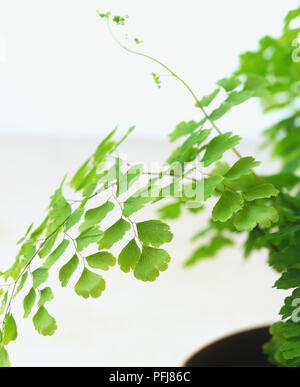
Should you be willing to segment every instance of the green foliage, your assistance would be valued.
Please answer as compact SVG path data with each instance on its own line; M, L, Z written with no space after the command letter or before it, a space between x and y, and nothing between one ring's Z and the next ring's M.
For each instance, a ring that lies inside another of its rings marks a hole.
M185 266L190 266L195 264L202 260L210 258L215 258L220 251L225 247L233 246L234 244L232 240L227 237L226 237L221 234L216 234L208 244L200 246L198 249L197 248L185 263Z
M176 202L174 203L168 204L162 207L158 210L158 213L160 218L165 220L176 219L181 215L181 204L180 202Z
M62 267L59 272L59 279L61 283L62 287L66 287L70 279L76 270L79 264L79 260L76 254L74 254L74 256L64 265Z
M50 301L53 300L54 296L54 295L51 288L50 287L46 287L40 291L40 297L37 305L39 306L37 307L42 307L45 303Z
M158 196L159 189L157 187L156 191L151 193L150 189L146 191L142 189L138 191L133 195L128 198L124 203L123 213L124 217L128 218L132 215L145 207L145 205L155 200Z
M150 245L150 244L154 247L160 247L163 243L168 243L172 240L173 236L168 225L158 220L148 220L150 221L140 222L136 224L139 240L146 245Z
M212 93L208 95L203 97L200 102L200 105L204 107L206 107L210 105L218 94L219 94L220 89L216 88Z
M217 82L218 85L222 87L228 92L229 92L237 88L241 83L240 79L236 77L232 77L230 78L223 78Z
M203 166L206 167L221 159L224 153L230 149L234 147L241 141L241 137L236 135L233 137L231 132L226 133L216 137L207 145L205 153L202 159Z
M5 318L3 328L3 338L2 340L3 342L4 347L12 341L16 340L18 334L17 331L17 326L15 321L11 313L8 313Z
M282 274L282 276L276 281L274 286L278 289L282 289L286 290L300 286L300 270L292 268Z
M120 254L118 258L118 263L120 267L120 268L123 272L127 273L131 270L135 270L134 269L140 258L141 254L141 252L135 240L136 239L132 239L123 249L120 253Z
M103 278L99 275L92 272L86 268L85 267L79 279L74 288L76 293L80 296L84 298L88 298L91 297L96 298L100 297L105 288L105 282Z
M34 305L36 300L36 292L34 288L31 288L31 289L27 295L25 297L23 301L24 311L24 318L26 318L29 316Z
M10 364L8 353L4 347L0 347L0 367L9 367L11 366L11 362Z
M243 197L244 197L246 201L251 202L255 200L268 198L279 195L279 192L273 185L268 183L263 183L265 184L260 184L251 188L243 193Z
M44 306L41 306L36 313L33 318L33 323L35 328L38 332L40 334L45 336L49 336L53 335L57 328L56 322L54 318L50 315Z
M86 212L84 222L80 225L79 229L81 232L95 225L100 223L107 215L110 212L114 209L114 204L109 201L96 208L91 209Z
M236 180L240 178L241 176L249 174L255 167L261 164L262 163L255 161L256 160L252 157L244 157L237 161L224 176L227 179L232 180Z
M114 266L116 263L116 258L110 253L105 251L101 251L101 252L96 253L86 257L86 260L89 266L92 268L105 270L105 271L109 270L110 266Z
M218 221L225 222L231 218L233 214L240 210L242 207L244 202L242 196L239 194L235 192L228 191L224 191L221 196L219 200L215 206L213 210L212 215L214 221Z
M39 254L40 258L43 258L47 256L51 251L53 247L58 236L58 231L57 231L50 235L50 236L43 244L38 254ZM34 254L33 252L32 257ZM31 260L31 257L30 258Z
M22 276L18 286L15 293L14 297L16 297L16 296L23 288L26 282L28 276L28 272L26 271Z
M130 223L122 218L119 219L119 220L105 231L103 237L100 241L98 245L100 250L101 249L109 249L117 242L118 242L123 239L124 236L131 227Z
M177 125L173 132L169 134L170 143L171 142L173 142L180 138L192 133L195 130L202 124L194 121L185 122L183 121Z
M55 263L63 254L65 252L69 245L69 241L65 239L64 239L55 250L51 253L43 264L43 268L49 270Z
M33 282L33 288L37 288L48 279L48 270L45 268L41 267L32 272Z
M143 170L143 166L142 164L138 164L138 165L131 166L125 173L120 172L117 183L117 188L116 195L119 196L123 193L129 190L134 183L136 181L137 181L142 174Z
M273 221L275 223L279 220L278 213L275 208L263 205L250 204L244 206L243 210L236 216L234 223L235 226L238 231L250 231L254 229L258 225L262 227L270 227Z
M143 246L142 253L138 262L135 266L134 270L134 274L136 278L144 281L154 281L158 277L160 272L165 271L168 267L168 262L170 261L170 257L168 253L164 250L151 247L147 246Z
M77 250L80 252L90 245L90 244L98 242L102 237L103 239L103 233L99 228L99 227L95 225L91 227L86 229L79 234L80 235L76 238Z

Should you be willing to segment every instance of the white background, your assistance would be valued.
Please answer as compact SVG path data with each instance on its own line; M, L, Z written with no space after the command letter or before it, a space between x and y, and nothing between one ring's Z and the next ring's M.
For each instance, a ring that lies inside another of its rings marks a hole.
M137 130L123 148L133 161L163 161L169 151L166 136L180 120L199 119L200 112L194 108L194 102L181 85L169 77L162 77L163 87L158 91L149 74L162 71L153 64L123 52L111 39L104 25L94 11L98 9L130 14L130 30L145 42L143 49L162 59L187 80L199 96L213 91L215 80L231 74L238 64L238 54L248 49L255 49L259 38L265 34L279 35L285 13L299 4L297 0L274 1L268 0L236 1L120 0L95 1L61 0L0 0L0 166L1 174L0 205L0 269L9 266L17 252L16 242L33 220L38 223L51 195L66 172L75 170L94 149L101 138L119 122L121 130L137 123ZM55 299L49 306L49 311L57 320L59 329L53 337L44 338L35 332L30 319L22 320L22 298L14 302L13 313L18 322L19 339L8 347L13 365L26 366L49 365L96 366L169 366L180 365L193 352L212 340L240 329L267 324L275 320L286 292L275 291L272 286L277 276L267 267L265 250L256 254L248 262L243 261L241 247L226 249L218 259L205 262L188 270L182 268L182 264L191 251L190 237L200 228L206 226L207 211L198 217L185 213L180 222L170 222L175 239L167 248L172 258L168 270L153 284L139 282L115 268L104 274L108 287L99 300L84 300L75 295L72 286L62 289L57 278L58 265L51 274L50 283L55 293ZM266 174L277 167L265 151L258 153L257 147L261 140L260 132L273 118L262 117L257 102L250 101L223 119L219 126L225 131L229 129L247 138L239 147L243 155L254 155L264 162L262 169ZM156 217L154 210L150 207L141 216L145 219Z
M109 10L118 14L130 14L129 31L146 43L140 48L166 62L188 81L200 97L212 91L217 80L232 73L238 63L238 54L249 49L255 49L259 38L265 34L280 35L283 18L287 11L298 6L298 0L273 1L269 0L240 1L236 0L189 0L185 1L165 0L142 1L138 0L48 0L0 0L0 35L2 58L0 66L0 134L68 136L99 136L119 123L122 130L133 124L138 126L135 136L165 136L178 121L199 117L200 112L194 108L193 100L177 82L169 77L163 77L163 88L159 91L152 82L151 72L164 73L157 66L142 59L125 53L111 39L102 20L96 14L96 9ZM257 135L268 121L259 119L259 110L255 102L251 101L244 107L236 110L229 120L224 119L222 125L239 131L241 135ZM245 120L245 115L253 118Z

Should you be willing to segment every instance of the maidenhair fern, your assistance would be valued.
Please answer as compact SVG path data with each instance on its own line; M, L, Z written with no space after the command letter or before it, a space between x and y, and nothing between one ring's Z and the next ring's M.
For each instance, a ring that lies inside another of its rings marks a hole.
M271 331L273 338L264 348L271 361L284 366L300 366L300 326L295 315L295 308L300 295L300 262L298 258L300 231L300 211L299 178L295 173L300 166L299 160L300 150L297 130L299 126L297 95L293 88L300 75L299 63L293 63L291 39L295 39L300 31L289 27L291 21L300 15L300 8L287 15L283 35L278 39L262 38L259 51L242 55L240 67L236 73L217 82L217 87L208 95L199 99L189 85L171 69L159 60L121 43L112 32L111 22L124 27L127 18L98 12L99 16L106 21L113 38L126 51L153 61L181 83L193 98L196 107L202 115L198 121L180 122L169 136L170 143L178 143L159 172L147 171L142 164L132 165L120 158L117 153L118 147L135 128L131 127L123 138L118 140L116 128L102 141L92 156L86 160L68 183L74 191L74 199L65 198L66 177L51 198L46 216L38 227L31 225L19 242L20 249L12 266L0 274L2 280L0 294L1 300L0 313L4 317L0 333L0 366L10 366L6 345L17 339L17 325L13 312L18 306L16 297L23 299L24 318L32 317L34 327L41 335L52 335L57 328L56 320L47 311L47 304L55 298L53 292L47 283L49 276L57 276L63 288L69 285L70 280L74 278L76 295L85 298L99 298L106 287L105 272L117 264L124 273L132 272L139 281L154 281L167 267L171 257L162 246L172 240L173 236L165 220L179 218L185 206L196 215L210 199L214 204L211 219L206 227L191 238L197 243L205 234L212 236L208 244L198 246L187 260L185 265L192 265L206 258L213 258L222 249L233 244L233 234L243 233L247 236L245 244L245 256L249 256L254 249L268 248L270 266L283 274L274 286L280 289L296 288L280 311L283 320L273 325ZM288 107L292 111L290 116L266 131L266 135L275 155L283 159L283 168L279 173L269 176L259 176L254 169L261 164L251 156L240 154L237 148L242 138L231 132L223 133L215 122L232 109L254 97L260 98L266 111ZM168 202L157 211L161 219L146 219L137 223L132 217L144 207L164 200ZM233 151L238 159L231 166L222 159L227 151ZM160 77L152 73L156 86L161 87ZM122 245L117 257L110 249ZM140 47L142 41L135 37L131 42Z

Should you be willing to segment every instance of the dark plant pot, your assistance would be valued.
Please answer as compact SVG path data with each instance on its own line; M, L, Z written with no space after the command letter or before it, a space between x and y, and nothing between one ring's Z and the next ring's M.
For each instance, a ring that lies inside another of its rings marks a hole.
M275 367L268 362L268 361L262 350L262 345L270 340L269 327L264 327L238 333L217 341L205 347L188 359L184 365L187 367Z

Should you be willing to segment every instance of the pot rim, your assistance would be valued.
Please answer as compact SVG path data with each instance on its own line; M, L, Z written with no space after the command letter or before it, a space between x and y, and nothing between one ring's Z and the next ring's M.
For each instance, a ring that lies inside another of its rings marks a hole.
M237 335L245 333L249 331L253 331L263 329L269 329L273 322L271 323L258 326L254 326L247 328L241 328L240 330L221 336L206 344L202 345L199 349L195 351L186 359L182 365L182 367L186 367L186 364L190 362L190 360L200 352L213 345L218 343L223 340L225 340Z

